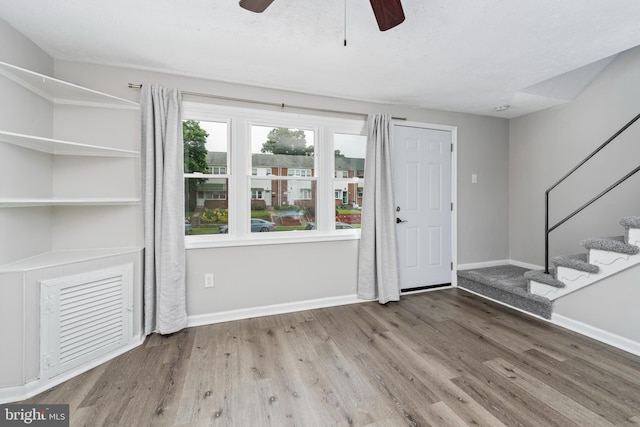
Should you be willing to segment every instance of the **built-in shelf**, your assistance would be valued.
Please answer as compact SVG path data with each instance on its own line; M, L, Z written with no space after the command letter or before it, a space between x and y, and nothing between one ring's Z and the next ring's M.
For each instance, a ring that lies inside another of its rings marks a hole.
M0 273L19 272L24 272L52 267L62 266L74 263L96 260L109 257L137 253L141 251L142 247L123 247L121 248L89 249L50 251L16 261L12 263L0 266Z
M127 205L135 205L141 202L141 198L0 198L0 207L5 208L51 206L104 206Z
M64 104L114 108L139 109L139 104L135 102L90 89L29 70L0 61L0 74L30 90L40 96L56 104Z
M141 152L99 145L111 142L109 125L112 118L135 115L140 107L138 103L83 87L0 61L0 78L3 87L13 93L0 100L6 110L19 101L25 119L21 129L4 128L0 133L0 148L3 154L2 165L15 175L15 179L0 192L0 210L3 226L38 222L41 233L24 233L18 228L4 234L3 263L0 267L0 284L6 297L0 311L0 325L12 324L11 333L2 333L2 364L4 368L0 374L0 402L23 400L39 389L45 390L71 370L54 378L45 367L47 343L42 337L55 337L48 328L50 317L40 317L43 299L40 291L43 281L72 277L130 264L134 266L135 273L127 283L127 291L140 296L144 247L116 247L96 249L96 247L131 244L131 233L137 229L135 217L123 224L120 220L121 215L133 216L140 207L141 197L129 197L138 194L139 180L117 181L111 184L110 177L120 174L137 174ZM41 120L55 128L58 123L55 113L64 109L60 122L72 124L72 114L80 117L90 109L91 119L95 121L93 130L82 135L80 142L52 139L53 134L29 135L9 131L28 132L48 126L29 126ZM115 237L103 232L95 235L76 228L76 216L82 216L85 226L99 210L97 217L114 221ZM141 318L141 298L123 305L125 315L139 323ZM139 324L134 329L128 326L112 356L134 341L134 335L141 333ZM81 373L106 355L101 353L99 358L74 360L74 374ZM82 171L93 171L92 165L104 176L101 180ZM81 185L93 178L97 182L90 192ZM15 254L11 253L13 240L21 239ZM101 137L97 145L84 143L93 141L99 131ZM39 171L34 178L28 176L33 169ZM45 102L51 108L39 109ZM97 122L104 116L110 120ZM75 249L56 250L71 247Z
M136 151L112 148L80 143L53 139L9 132L0 131L0 141L16 145L25 148L55 155L80 156L115 157L138 157L139 153Z

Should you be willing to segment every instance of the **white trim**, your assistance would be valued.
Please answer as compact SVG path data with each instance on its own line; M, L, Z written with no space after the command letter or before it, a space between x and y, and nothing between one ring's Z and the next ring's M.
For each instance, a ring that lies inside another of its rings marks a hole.
M459 270L465 270L481 268L491 267L511 264L509 259L505 259L503 260L499 260L489 261L474 263L460 264L457 266Z
M511 260L508 260L509 264L531 270L540 270L544 269L544 266L536 265L537 264L532 264L510 259Z
M215 240L209 237L212 235L187 236L191 238L185 239L185 250L200 249L251 246L292 244L337 241L360 240L360 229L344 229L342 230L337 230L331 233L321 234L315 230L296 230L279 233L255 233L239 238L217 235Z
M60 375L50 380L42 379L38 379L22 386L0 388L0 404L15 402L25 400L73 378L119 356L127 352L144 343L146 337L137 336L132 338L131 342L125 346L120 348L113 352L84 365Z
M305 114L212 104L189 102L184 102L184 117L195 120L228 122L228 140L231 145L236 141L246 141L242 144L235 144L233 151L228 146L228 209L232 214L229 220L229 232L227 236L213 235L195 235L185 236L185 248L190 249L295 243L343 240L356 240L360 238L360 230L336 231L333 222L335 205L331 189L334 179L333 154L333 133L342 133L364 135L366 122L363 118L357 119ZM251 233L248 226L250 211L251 181L266 179L271 180L293 180L305 182L317 182L316 205L316 231L290 231L279 233ZM314 177L277 176L257 177L252 175L251 152L250 144L246 143L250 139L252 126L294 127L315 132L314 144L318 155L314 158L316 173Z
M610 345L638 356L640 356L640 342L635 341L618 335L570 318L553 313L551 323L578 333L585 336Z
M485 261L483 262L462 264L458 265L458 270L466 270L480 268L492 267L504 265L511 265L528 269L533 270L539 270L545 268L534 264L525 263L520 261L509 259L504 259L502 260Z
M227 311L223 312L189 316L188 319L188 327L198 326L251 318L288 313L307 310L345 305L357 303L368 302L369 300L359 299L356 294L342 296L321 298L317 299L270 305Z

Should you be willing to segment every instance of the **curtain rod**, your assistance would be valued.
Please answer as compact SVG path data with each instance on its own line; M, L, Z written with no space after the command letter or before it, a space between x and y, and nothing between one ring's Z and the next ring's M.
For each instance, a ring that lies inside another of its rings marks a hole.
M276 107L283 108L281 109L288 108L311 111L337 114L352 115L367 117L368 113L363 113L347 111L301 106L294 105L290 105L283 103L279 103L262 101L231 97L203 93L184 91L180 92L185 95L209 98L230 101L246 103ZM128 87L134 89L141 89L143 84L138 84L128 83ZM406 118L398 117L391 117L395 120L406 120Z

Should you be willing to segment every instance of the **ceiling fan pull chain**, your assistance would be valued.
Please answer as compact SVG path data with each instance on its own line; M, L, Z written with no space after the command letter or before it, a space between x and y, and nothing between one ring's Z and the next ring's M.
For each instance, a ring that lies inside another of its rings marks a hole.
M347 0L344 0L344 47L348 46L347 45Z

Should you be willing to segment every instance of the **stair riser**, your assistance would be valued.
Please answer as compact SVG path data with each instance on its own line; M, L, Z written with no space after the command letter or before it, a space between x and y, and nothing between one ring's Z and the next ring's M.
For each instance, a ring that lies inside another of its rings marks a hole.
M553 300L582 288L635 265L640 263L640 254L632 255L622 254L601 250L591 249L589 252L590 263L597 265L600 269L599 273L589 273L565 267L558 267L556 273L556 278L565 283L565 288L556 288L531 280L529 284L529 291L533 294L538 295Z
M627 243L638 246L640 246L640 229L639 229L632 228L628 230L627 239Z

